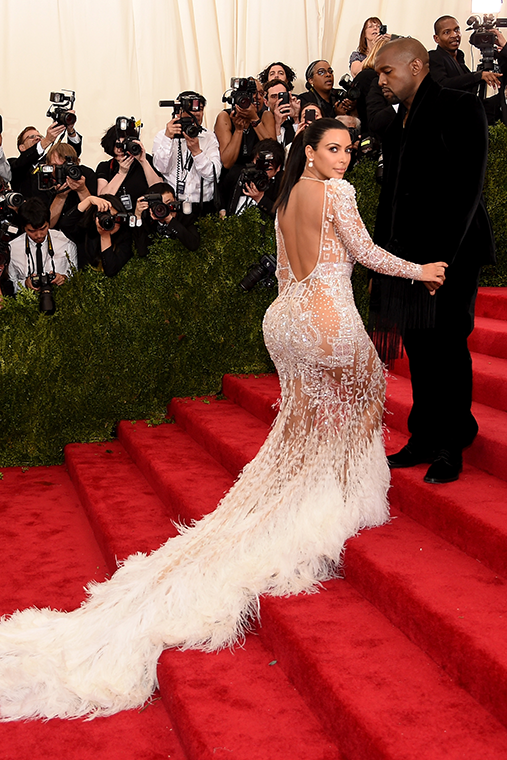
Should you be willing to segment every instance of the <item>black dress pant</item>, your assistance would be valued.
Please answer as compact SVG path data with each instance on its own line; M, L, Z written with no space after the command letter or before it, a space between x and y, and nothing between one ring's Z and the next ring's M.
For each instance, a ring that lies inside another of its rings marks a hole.
M473 328L475 302L480 271L480 266L474 265L461 267L454 265L448 269L446 282L437 293L437 313L435 327L424 329L411 329L406 331L403 337L404 345L409 359L413 397L413 404L408 421L413 446L436 451L441 449L460 450L472 442L478 430L478 425L471 412L472 394L472 365L467 339Z

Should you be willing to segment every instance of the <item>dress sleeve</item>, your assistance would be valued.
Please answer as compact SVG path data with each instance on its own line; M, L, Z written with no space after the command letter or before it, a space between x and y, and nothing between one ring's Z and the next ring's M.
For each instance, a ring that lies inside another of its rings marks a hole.
M355 198L355 189L347 182L343 180L331 181L332 197L333 221L337 237L342 241L349 256L370 269L382 274L417 280L422 280L422 266L395 256L378 246L374 244L359 214Z

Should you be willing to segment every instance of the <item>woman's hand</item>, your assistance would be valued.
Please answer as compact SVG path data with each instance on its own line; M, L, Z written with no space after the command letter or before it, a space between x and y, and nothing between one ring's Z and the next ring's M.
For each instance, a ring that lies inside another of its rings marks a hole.
M127 175L134 160L134 157L123 153L122 157L118 156L117 159L119 166L119 174L125 176Z
M421 279L429 290L431 295L434 295L436 291L445 281L445 270L449 265L445 262L438 262L422 265L423 275Z

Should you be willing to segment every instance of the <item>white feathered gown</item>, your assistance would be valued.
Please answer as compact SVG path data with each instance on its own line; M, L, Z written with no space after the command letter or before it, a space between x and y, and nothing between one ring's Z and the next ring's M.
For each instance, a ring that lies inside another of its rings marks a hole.
M282 391L281 409L271 432L256 458L246 467L235 485L214 511L148 556L140 554L129 557L109 581L89 586L87 599L78 610L68 613L28 608L0 622L0 718L10 720L41 716L46 718L105 715L141 705L155 689L157 660L164 647L197 647L211 650L235 643L258 613L260 594L286 595L312 590L317 582L335 575L345 541L363 527L382 524L388 517L386 496L389 476L380 433L385 384L383 369L354 305L350 276L355 258L378 271L419 280L422 268L391 256L372 244L358 215L352 186L342 180L326 180L319 264L305 280L298 282L290 270L281 233L277 231L279 295L266 314L264 324L265 341L279 373Z

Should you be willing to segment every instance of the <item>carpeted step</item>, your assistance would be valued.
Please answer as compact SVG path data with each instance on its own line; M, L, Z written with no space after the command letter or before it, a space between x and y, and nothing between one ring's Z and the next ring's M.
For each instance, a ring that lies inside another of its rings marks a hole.
M176 522L197 520L214 509L223 496L231 487L233 479L229 472L224 468L183 430L176 424L167 424L151 428L144 422L140 421L134 426L127 422L122 422L118 427L118 437L123 446L158 496L172 512L173 518ZM207 488L202 488L205 481Z
M507 578L507 483L465 463L462 474L457 482L442 485L426 484L423 479L428 466L424 464L412 468L392 470L389 498L392 507L400 510L473 558L478 560L495 573ZM386 432L386 452L390 454L400 450L407 442L408 437L393 429Z
M493 356L472 352L473 368L473 401L503 411L507 411L507 359L503 359ZM396 361L393 368L393 374L410 379L410 370L407 355ZM507 343L507 324L506 322L505 339Z
M267 597L261 601L262 627L259 632L261 638L298 690L336 737L345 756L357 760L456 760L464 758L491 760L507 757L507 732L503 726L426 656L345 580L326 582L320 594L283 599Z
M507 458L507 413L475 402L471 408L479 424L479 432L471 447L464 451L464 460L470 464L503 480L507 479L507 469L505 465ZM412 398L410 381L406 378L396 375L389 378L386 397L386 409L385 422L387 426L408 435L407 421L412 402Z
M507 728L507 651L505 644L507 601L507 582L503 579L403 514L392 510L396 518L389 524L364 533L348 542L345 558L346 580L355 588L447 672Z
M177 532L172 522L173 515L159 499L118 441L113 441L106 444L71 444L65 447L65 460L75 487L86 511L96 537L112 573L117 568L117 562L138 551L149 553L164 543L169 536L174 536ZM141 532L133 528L139 521L143 526Z
M166 706L180 732L181 740L189 758L233 758L237 760L286 760L300 758L307 760L339 760L342 756L334 743L270 654L264 647L257 636L248 635L244 646L211 654L198 651L167 651L162 655L159 667L159 679Z
M85 596L83 587L91 581L100 582L108 576L108 568L68 474L63 466L30 468L24 471L20 468L5 468L0 481L0 544L2 548L2 582L0 586L0 613L5 614L31 606L70 610L79 607ZM161 700L156 699L142 710L123 712L117 715L92 721L76 720L59 720L0 723L0 760L46 760L50 758L65 758L72 760L145 760L170 757L176 760L186 760Z
M507 320L507 288L503 287L491 287L489 288L479 288L476 303L475 311L477 316L503 320Z
M224 375L222 383L223 394L231 401L240 406L270 426L277 415L278 407L278 402L280 395L280 385L277 373L258 377L245 375L240 376L232 375Z
M174 417L178 425L182 428L229 472L236 477L246 464L254 458L269 432L269 426L229 400L219 400L212 397L201 399L173 399L169 411Z
M252 652L202 656L203 660L197 660L199 652L183 653L168 651L161 659L158 671L161 695L170 715L170 719L190 760L223 756L264 760L297 756L299 747L305 747L305 757L317 760L339 760L340 756L323 729L282 674L269 666L271 658L256 641ZM214 508L217 502L234 481L230 474L173 423L151 428L144 423L122 422L118 434L160 491L167 489L163 504L119 441L102 445L74 445L66 448L69 468L97 531L102 531L102 542L109 556L120 560L138 550L150 552L176 532L169 515L188 523ZM200 661L198 672L188 668ZM285 705L277 713L274 705ZM284 745L290 755L283 755Z
M500 358L507 359L507 325L506 321L482 317L476 317L474 330L468 339L468 344L470 351Z

